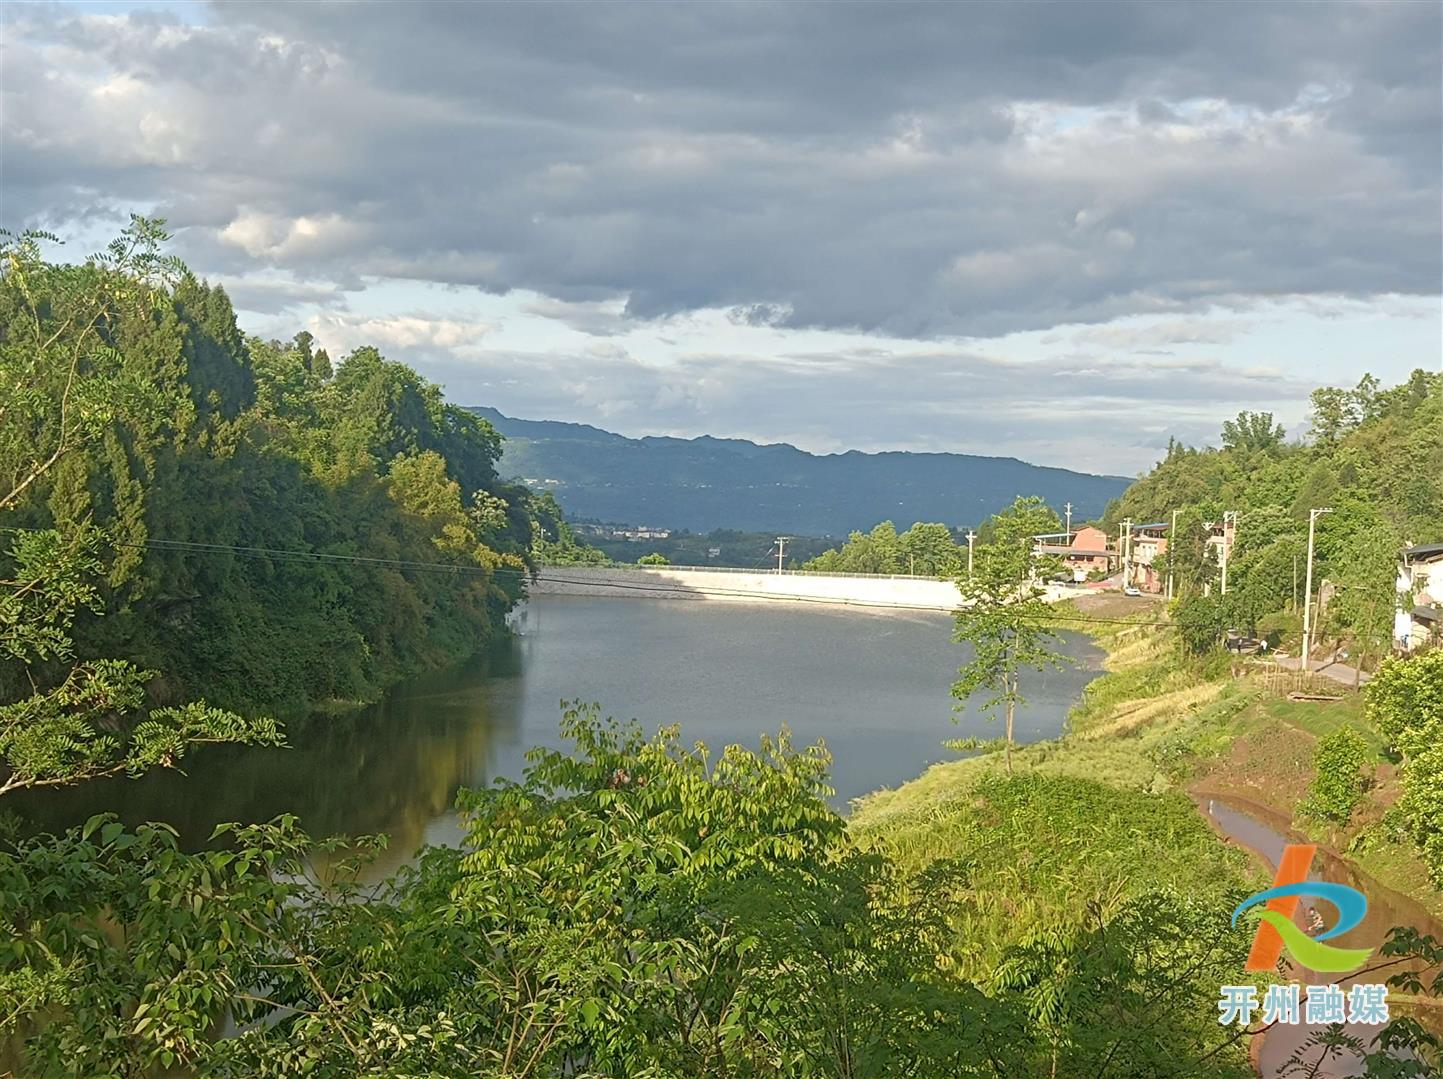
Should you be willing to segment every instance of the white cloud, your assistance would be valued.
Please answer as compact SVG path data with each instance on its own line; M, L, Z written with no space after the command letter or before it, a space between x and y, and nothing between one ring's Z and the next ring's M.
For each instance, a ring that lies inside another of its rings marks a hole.
M288 258L331 254L351 246L363 236L363 230L334 213L316 216L303 215L292 218L261 212L244 211L219 231L219 238L225 243L239 247L255 258L283 262Z
M308 319L306 328L327 348L337 354L343 354L363 345L372 345L384 351L388 349L399 350L409 354L450 353L465 355L479 350L483 338L495 328L480 322L413 314L382 317L369 317L346 313L316 313Z

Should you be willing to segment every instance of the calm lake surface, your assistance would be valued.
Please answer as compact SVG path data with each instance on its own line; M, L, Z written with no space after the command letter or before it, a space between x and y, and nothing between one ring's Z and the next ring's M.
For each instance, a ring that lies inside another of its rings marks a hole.
M649 734L662 724L681 723L683 740L755 746L759 735L788 724L798 746L824 739L832 754L836 807L879 787L900 785L935 762L957 756L940 745L946 738L1001 736L1001 727L970 710L953 723L950 687L964 651L950 640L950 615L793 606L548 596L534 598L514 615L518 636L460 668L416 679L360 713L289 724L290 749L207 748L186 760L187 774L153 773L139 780L109 780L31 796L15 808L43 828L61 828L105 809L129 822L166 821L177 827L188 844L202 843L219 821L265 821L282 812L295 813L313 835L385 832L391 837L390 860L403 861L423 842L454 843L460 835L450 806L459 787L484 785L497 776L519 777L529 746L558 744L562 699L599 701L607 715L638 720ZM1064 646L1075 667L1022 679L1028 703L1018 716L1016 735L1021 742L1054 737L1086 684L1100 673L1102 651L1081 635L1066 634Z

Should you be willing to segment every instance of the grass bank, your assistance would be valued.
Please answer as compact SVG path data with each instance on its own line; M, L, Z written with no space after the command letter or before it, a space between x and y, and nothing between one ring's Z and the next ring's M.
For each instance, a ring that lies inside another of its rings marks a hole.
M917 870L946 856L972 858L995 867L999 888L1030 883L1022 878L1038 860L1037 847L1055 852L1038 874L1036 903L1051 912L1070 907L1084 894L1177 887L1212 894L1241 882L1257 883L1259 869L1218 839L1196 811L1191 794L1233 795L1261 805L1290 820L1295 831L1343 856L1380 883L1417 900L1434 915L1443 915L1443 893L1432 887L1411 843L1394 835L1387 812L1399 794L1396 770L1383 754L1383 740L1363 719L1361 695L1337 686L1338 701L1302 703L1270 691L1267 678L1227 658L1193 670L1179 662L1170 629L1118 623L1156 621L1162 610L1115 596L1084 600L1075 614L1109 621L1084 626L1106 651L1105 673L1088 686L1063 737L1014 751L1016 774L1027 777L1027 808L1001 820L997 793L1004 770L1000 756L992 755L939 764L898 789L875 792L856 803L851 828ZM1344 725L1360 731L1372 752L1369 790L1346 826L1305 818L1297 810L1313 778L1317 740ZM1055 885L1040 879L1055 871Z

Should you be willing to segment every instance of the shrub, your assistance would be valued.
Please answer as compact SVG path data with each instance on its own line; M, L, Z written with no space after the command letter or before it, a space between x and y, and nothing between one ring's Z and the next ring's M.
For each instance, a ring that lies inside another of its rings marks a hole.
M1299 808L1304 815L1345 824L1362 796L1366 782L1364 769L1370 755L1366 741L1352 727L1341 727L1319 741L1315 757L1315 774L1305 798Z
M1226 609L1217 597L1194 594L1185 597L1173 605L1173 617L1178 629L1180 642L1185 653L1194 656L1202 656L1215 650L1222 640L1227 627Z

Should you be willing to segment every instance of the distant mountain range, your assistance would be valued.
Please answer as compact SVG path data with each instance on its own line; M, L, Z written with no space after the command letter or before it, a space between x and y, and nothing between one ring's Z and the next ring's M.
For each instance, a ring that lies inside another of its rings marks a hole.
M569 517L707 531L725 528L839 536L890 519L902 530L916 521L938 521L955 526L975 525L1019 495L1040 495L1058 510L1071 500L1075 522L1100 515L1109 500L1120 495L1131 480L1031 465L1013 458L940 453L889 452L813 455L786 444L762 445L741 439L650 437L635 439L576 423L514 419L486 406L471 410L490 421L506 439L500 471L538 490L552 490Z

